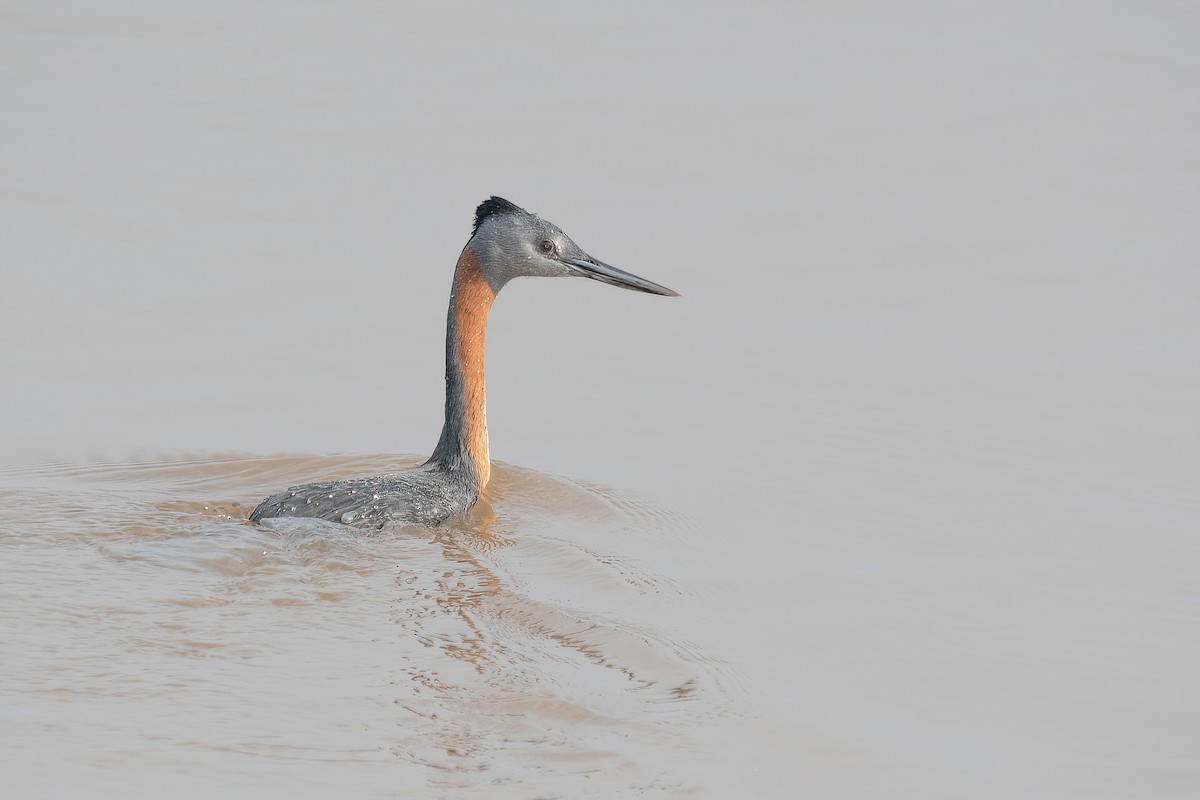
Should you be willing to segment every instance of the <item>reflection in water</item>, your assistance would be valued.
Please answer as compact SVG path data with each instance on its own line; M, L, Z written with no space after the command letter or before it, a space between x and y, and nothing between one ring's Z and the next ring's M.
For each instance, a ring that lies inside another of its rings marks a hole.
M631 528L646 536L671 535L670 518L585 485L499 464L487 495L467 518L434 529L408 528L371 534L318 520L282 518L260 527L246 523L247 502L267 486L313 474L344 476L403 468L407 460L384 458L228 458L117 466L8 471L1 475L0 543L6 548L2 625L15 634L4 683L29 721L28 753L53 752L39 740L60 736L63 720L83 731L105 730L97 759L81 759L75 769L87 772L126 762L116 751L150 741L169 754L203 750L213 768L229 768L225 758L272 758L401 764L411 785L464 786L552 782L563 794L576 794L602 769L608 785L684 790L704 756L687 729L729 709L722 669L690 645L639 622L655 595L678 591L626 557L597 549L596 544Z

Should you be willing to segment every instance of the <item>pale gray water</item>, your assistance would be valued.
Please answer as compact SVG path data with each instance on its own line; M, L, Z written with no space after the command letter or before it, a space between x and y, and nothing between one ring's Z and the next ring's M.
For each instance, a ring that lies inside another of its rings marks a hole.
M529 5L29 3L0 1L0 625L0 793L7 797L326 796L651 797L1191 797L1200 793L1199 747L1200 295L1200 14L1190 4L835 4L783 7L607 4L603 10ZM489 420L498 477L486 510L442 532L366 538L314 528L254 529L237 517L288 482L388 468L431 449L440 426L443 321L451 271L477 201L494 192L546 215L596 256L681 291L671 302L582 281L516 281L497 300L489 342Z

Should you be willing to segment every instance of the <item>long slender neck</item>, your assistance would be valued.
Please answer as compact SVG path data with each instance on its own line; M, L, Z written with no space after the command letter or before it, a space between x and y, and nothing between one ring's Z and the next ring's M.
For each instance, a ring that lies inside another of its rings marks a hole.
M445 423L440 439L430 460L450 471L465 475L481 490L491 477L486 416L485 378L485 337L489 313L495 294L482 273L477 255L469 248L464 250L457 264L453 283L447 322Z

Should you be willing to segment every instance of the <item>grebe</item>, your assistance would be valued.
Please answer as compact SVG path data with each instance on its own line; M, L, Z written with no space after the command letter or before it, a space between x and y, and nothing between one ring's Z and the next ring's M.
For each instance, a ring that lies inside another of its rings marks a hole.
M585 277L627 289L667 296L679 296L669 289L591 258L555 225L495 195L477 207L473 231L458 260L454 274L447 321L445 425L432 455L422 466L403 472L347 480L312 483L293 487L265 499L249 517L254 522L277 517L313 517L361 527L381 528L392 522L435 525L474 506L491 473L485 405L484 351L488 314L497 293L510 279L522 276Z

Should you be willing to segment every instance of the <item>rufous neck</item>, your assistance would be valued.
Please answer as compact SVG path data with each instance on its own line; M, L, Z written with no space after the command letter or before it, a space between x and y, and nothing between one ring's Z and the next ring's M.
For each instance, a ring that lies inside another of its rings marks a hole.
M491 476L486 413L485 366L485 342L488 317L495 293L484 276L476 253L468 247L463 252L456 266L447 321L445 422L441 437L430 460L451 471L464 473L482 490Z

